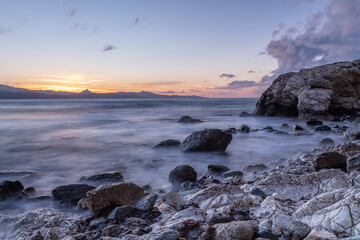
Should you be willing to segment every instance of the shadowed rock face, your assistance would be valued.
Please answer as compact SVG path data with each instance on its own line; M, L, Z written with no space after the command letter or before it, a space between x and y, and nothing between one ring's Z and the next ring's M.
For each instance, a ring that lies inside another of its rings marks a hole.
M302 119L317 118L328 118L333 115L337 116L350 115L356 115L360 108L360 59L352 62L340 62L316 67L280 75L262 95L257 104L253 114L257 115L274 116L289 116L298 117Z

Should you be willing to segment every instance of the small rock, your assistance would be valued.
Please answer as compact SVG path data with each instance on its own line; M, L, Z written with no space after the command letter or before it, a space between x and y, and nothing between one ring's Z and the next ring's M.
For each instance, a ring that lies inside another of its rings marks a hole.
M150 211L154 206L158 197L158 194L151 194L142 198L135 203L134 208L138 209L145 212L148 211Z
M120 172L105 172L107 173L102 173L93 175L88 177L82 177L80 178L80 182L92 182L99 183L96 185L99 185L109 183L122 182L125 180Z
M259 188L255 188L255 189L251 191L251 194L257 196L259 196L264 199L267 197L265 193L261 190Z
M358 156L351 157L348 159L347 160L347 171L350 172L356 170L360 170L360 155L356 155Z
M231 127L223 130L222 131L226 133L232 134L237 132L236 128Z
M130 215L134 211L134 207L128 206L120 206L118 207L117 207L109 214L107 218L110 219L121 219L126 217Z
M37 192L36 191L34 187L26 187L23 191L23 193L29 196L33 195Z
M254 237L256 238L260 238L274 240L278 240L279 238L279 236L272 233L273 232L267 231L261 231L257 233L256 232Z
M218 175L230 170L227 166L221 165L214 165L210 164L209 166L208 164L208 169L209 173Z
M244 111L240 113L239 116L240 117L246 117L253 116L249 113Z
M289 125L286 123L284 123L280 126L284 128L289 128Z
M322 145L334 145L335 144L333 140L330 138L326 138L320 141L321 146Z
M275 130L272 128L274 127L268 126L265 127L261 130L270 131Z
M187 203L186 202L183 196L176 192L171 192L164 194L162 197L162 202L167 204L171 206L176 209L179 205L183 205Z
M0 201L6 200L8 198L13 197L16 195L20 194L21 192L24 188L21 182L19 181L4 181L0 183Z
M216 240L252 240L254 233L258 232L258 227L252 224L251 222L247 221L233 221L233 222L215 225L216 231Z
M314 228L305 239L306 240L336 240L338 239L336 235L325 230L321 230Z
M340 117L336 116L333 116L330 120L330 121L334 121L337 122L341 121Z
M297 124L295 124L292 126L292 130L295 131L303 131L304 129L304 128Z
M99 218L96 219L92 220L91 220L89 225L91 228L95 228L106 222L106 219L103 217Z
M180 191L184 191L191 190L196 188L200 188L201 186L202 185L196 182L193 182L187 181L182 183L181 182Z
M91 190L96 188L95 187L87 185L88 184L71 184L69 185L63 185L58 187L53 190L52 191L52 195L55 199L73 204L75 204L82 198L86 197L86 193Z
M218 129L206 129L201 131L195 132L186 138L180 146L180 150L184 152L224 152L230 143L232 139L232 135L224 132Z
M180 123L197 123L204 122L198 119L194 119L190 116L183 116L177 121Z
M331 129L332 128L326 125L322 125L317 127L313 130L318 131L330 131Z
M102 236L115 237L119 236L122 233L123 229L118 225L110 225L108 226L103 229L102 228L101 234L102 232Z
M180 237L180 233L176 231L172 230L161 230L159 231L155 231L145 235L141 236L139 240L178 240Z
M311 229L307 224L297 221L293 221L289 226L289 230L288 228L291 237L297 240L301 240L305 238L311 231Z
M149 184L145 184L147 185L142 186L143 189L148 192L152 190L152 188Z
M242 124L244 125L240 125L238 128L238 132L239 131L243 133L249 133L250 131L250 127L248 125Z
M336 152L327 152L319 155L313 160L313 165L315 169L334 168L345 168L346 166L347 157Z
M243 176L243 172L241 171L228 171L224 173L223 176L223 177L227 178L228 177L234 177L238 176L239 177Z
M208 224L212 226L212 225L222 223L226 223L231 222L235 220L233 217L227 215L219 214L215 214L211 216L207 221Z
M174 186L179 185L183 182L189 181L193 182L196 181L197 177L197 173L191 166L187 165L180 165L175 168L169 173L169 180Z
M324 123L320 120L316 119L310 119L305 123L308 125L312 125L310 126L317 125L321 125Z
M155 144L154 148L163 147L171 147L178 146L182 143L178 140L172 139L168 139L163 141L162 141L156 145Z

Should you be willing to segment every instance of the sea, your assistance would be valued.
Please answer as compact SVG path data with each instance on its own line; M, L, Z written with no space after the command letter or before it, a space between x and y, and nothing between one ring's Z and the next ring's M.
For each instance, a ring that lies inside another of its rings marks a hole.
M337 144L344 142L343 137L335 134L310 131L311 135L296 135L291 126L296 123L306 128L306 123L295 118L254 116L240 117L241 112L252 112L258 99L242 98L216 99L204 98L157 98L155 99L73 99L51 100L0 100L0 180L20 180L25 187L33 186L39 195L51 195L51 190L61 185L78 183L81 177L109 171L118 171L123 174L125 181L131 181L140 186L148 184L154 191L163 190L168 191L171 187L168 178L169 171L178 165L184 164L191 165L198 173L198 177L206 173L208 164L219 164L228 166L231 170L242 170L246 165L262 164L273 166L286 163L287 159L291 158L302 152L318 147L321 140L330 136ZM152 148L165 139L176 139L182 141L195 131L212 128L225 129L231 127L235 128L246 123L253 131L249 133L236 132L225 153L185 153L176 148ZM178 121L185 114L205 122L199 123L179 123ZM261 130L269 125L283 134ZM0 214L4 207L9 209L8 205L0 205ZM290 127L281 127L286 122ZM249 173L245 172L245 177L251 177ZM330 121L325 123L331 125Z

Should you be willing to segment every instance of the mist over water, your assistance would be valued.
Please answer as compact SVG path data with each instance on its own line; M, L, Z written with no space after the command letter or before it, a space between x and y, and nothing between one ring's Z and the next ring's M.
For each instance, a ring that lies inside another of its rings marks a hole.
M100 99L62 100L0 100L0 180L19 180L26 186L33 186L40 194L51 195L51 190L60 185L75 183L79 183L80 177L108 171L119 171L123 173L125 181L131 181L141 186L149 184L155 189L169 189L168 174L171 169L180 164L188 164L194 167L200 175L206 172L208 164L223 164L234 170L241 170L243 166L260 163L267 165L278 164L300 152L316 147L321 139L331 137L337 144L343 141L341 136L323 133L316 133L310 136L295 136L290 128L286 129L281 128L282 123L292 124L296 122L305 127L305 123L292 118L246 117L238 117L241 111L253 112L257 99L193 99ZM182 141L193 132L207 128L218 128L237 127L242 124L247 124L253 129L261 129L268 125L291 134L285 135L262 131L252 132L248 134L236 133L225 154L213 153L181 153L178 148L153 149L153 145L170 138ZM187 115L203 120L205 123L187 124L176 122L183 115ZM18 170L17 174L5 172L9 170Z

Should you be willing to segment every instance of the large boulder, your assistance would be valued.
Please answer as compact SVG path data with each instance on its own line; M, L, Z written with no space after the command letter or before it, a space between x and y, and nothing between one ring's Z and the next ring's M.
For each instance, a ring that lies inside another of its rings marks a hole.
M125 182L127 183L109 184L102 185L97 188L90 191L86 193L86 198L81 199L77 205L81 208L87 208L93 211L99 210L112 205L123 206L132 205L136 203L140 199L145 196L144 190L142 188L131 182Z
M206 129L201 131L195 132L186 138L180 146L181 151L186 152L224 152L230 143L232 139L232 135L224 132L218 129Z
M291 116L298 117L302 119L317 118L328 118L333 115L339 116L348 115L356 115L360 108L360 102L359 98L360 88L360 59L352 62L340 62L316 67L288 73L279 76L263 94L257 103L253 114L257 115L274 116Z
M88 184L70 184L68 185L63 185L58 187L53 190L52 189L52 194L55 199L66 202L75 204L82 198L86 197L86 193L91 190L95 188L95 187L87 185Z
M9 181L4 181L0 183L0 201L5 200L8 198L18 194L18 193L22 193L21 192L24 188L20 181L13 181L15 182Z
M94 183L97 185L105 184L108 183L123 182L124 180L124 179L121 173L116 171L114 172L109 172L101 173L86 177L82 177L80 178L80 182L89 182Z
M325 152L316 157L313 162L313 165L315 169L334 168L345 168L347 163L347 157L343 155L336 152Z
M216 235L215 239L218 240L249 240L253 239L253 237L254 233L258 232L258 227L250 222L251 221L232 221L234 222L219 224L215 226L216 230Z
M172 184L176 186L179 185L184 182L188 181L192 182L196 181L197 177L197 173L191 166L187 165L180 165L175 168L169 173L169 180Z

